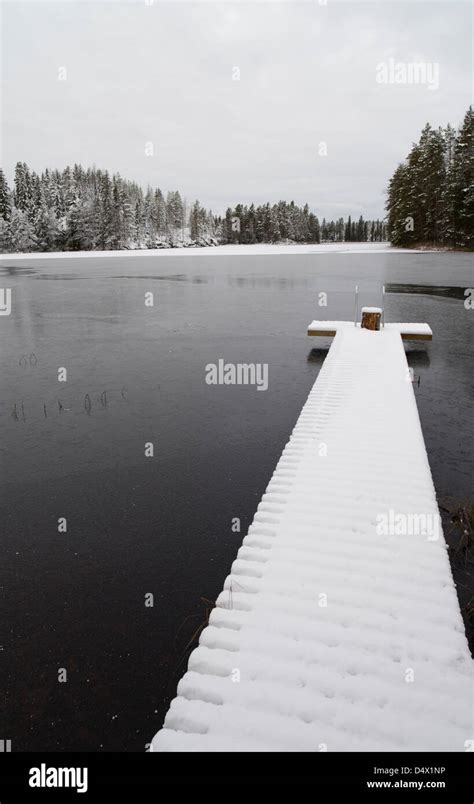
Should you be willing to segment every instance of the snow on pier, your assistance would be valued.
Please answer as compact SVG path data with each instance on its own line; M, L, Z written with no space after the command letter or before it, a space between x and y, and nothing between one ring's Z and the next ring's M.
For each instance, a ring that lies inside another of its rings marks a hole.
M466 751L473 737L471 662L439 517L435 494L399 326L393 325L376 332L338 323L333 344L271 479L198 645L192 654L162 728L153 739L151 751Z
M401 336L403 340L432 340L432 331L428 324L424 323L387 323L384 328L395 331ZM308 327L307 334L311 336L334 336L339 329L346 328L354 328L354 324L346 321L320 321L314 320Z

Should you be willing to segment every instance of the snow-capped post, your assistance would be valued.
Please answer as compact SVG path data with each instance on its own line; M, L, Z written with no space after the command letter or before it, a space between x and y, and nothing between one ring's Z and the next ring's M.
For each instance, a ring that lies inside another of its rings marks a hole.
M380 329L380 322L382 314L382 309L377 307L363 307L361 311L362 316L361 321L361 328L365 328L370 330L377 331Z
M354 327L358 326L357 325L357 321L358 313L357 315L358 307L358 296L359 288L358 284L356 284L355 289L355 300L354 321Z

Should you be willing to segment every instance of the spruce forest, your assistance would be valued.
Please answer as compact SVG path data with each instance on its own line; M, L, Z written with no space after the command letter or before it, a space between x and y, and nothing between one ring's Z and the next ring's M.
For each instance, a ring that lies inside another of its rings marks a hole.
M408 247L423 244L472 249L474 245L474 170L473 133L474 113L471 106L466 113L463 123L457 132L450 124L445 128L433 129L428 123L424 128L418 143L414 143L407 158L395 171L389 183L387 205L389 238L393 245Z
M386 220L342 219L321 222L306 204L301 208L292 201L250 206L239 204L227 210L224 218L207 210L196 200L189 206L178 191L163 192L149 186L145 192L138 184L94 167L86 169L77 164L62 171L46 169L40 176L23 162L17 162L12 190L8 186L4 173L0 168L0 251L5 252L84 251L214 245L232 243L252 244L261 243L380 242L389 240L393 245L407 247L426 244L471 249L474 244L473 136L473 107L466 114L462 125L457 131L450 126L434 129L428 123L404 162L397 167L389 183Z
M178 191L169 191L165 197L161 190L149 187L145 193L137 184L95 168L84 170L79 164L60 172L47 170L39 176L24 163L16 163L13 192L7 185L4 174L0 169L0 245L3 252L104 250L214 245L232 243L252 244L281 242L316 243L323 241L382 241L386 239L386 227L382 221L353 220L319 221L306 204L302 209L293 202L247 206L239 204L233 209L228 208L224 217L215 215L196 201L189 206Z

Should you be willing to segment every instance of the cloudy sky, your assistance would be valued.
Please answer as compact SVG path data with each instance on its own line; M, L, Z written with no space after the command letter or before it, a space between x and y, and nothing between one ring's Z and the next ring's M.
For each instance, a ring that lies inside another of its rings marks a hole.
M460 122L472 98L472 4L466 0L445 2L368 2L328 0L251 0L247 2L158 0L131 1L57 0L53 2L2 1L1 162L11 182L16 160L26 161L36 172L77 162L117 171L141 184L179 190L190 201L196 198L217 213L237 202L294 200L329 218L349 214L382 217L387 180L427 121L436 126ZM378 65L389 62L439 64L439 85L377 83Z

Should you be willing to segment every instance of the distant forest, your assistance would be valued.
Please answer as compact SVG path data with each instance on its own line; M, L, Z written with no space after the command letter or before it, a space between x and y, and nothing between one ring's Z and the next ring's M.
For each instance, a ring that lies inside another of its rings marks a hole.
M178 191L163 192L149 187L145 192L138 184L94 167L86 169L77 164L62 171L46 170L39 176L22 161L16 164L13 189L9 189L4 173L0 168L0 251L5 252L104 250L214 245L233 243L251 244L262 243L379 242L389 240L394 245L407 247L422 244L441 245L472 249L474 245L473 111L470 107L458 132L451 127L433 129L428 123L404 163L399 165L389 183L386 220L342 219L320 221L307 205L299 207L292 201L250 206L239 204L221 217L207 210L196 200L189 207Z
M406 247L422 244L430 244L470 249L474 249L474 165L473 132L474 114L471 106L466 113L463 123L457 131L449 125L445 128L433 129L428 123L423 129L419 142L414 144L406 160L399 165L389 183L387 207L389 238L393 245Z
M299 208L294 202L246 206L239 204L233 209L229 208L223 218L205 210L197 200L189 206L177 190L164 195L160 189L147 188L146 193L135 183L96 168L85 169L77 164L62 171L47 170L39 176L22 161L16 164L13 190L9 188L2 170L0 168L0 249L4 252L103 250L213 245L232 243L308 243L352 241L382 241L386 239L386 227L383 221L354 220L320 221L309 209L308 205Z

